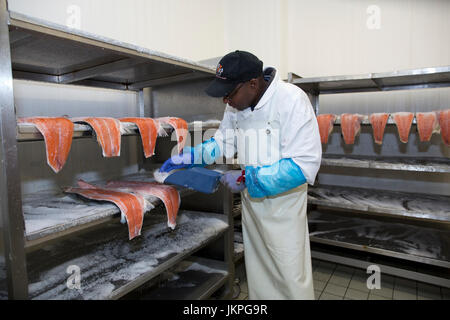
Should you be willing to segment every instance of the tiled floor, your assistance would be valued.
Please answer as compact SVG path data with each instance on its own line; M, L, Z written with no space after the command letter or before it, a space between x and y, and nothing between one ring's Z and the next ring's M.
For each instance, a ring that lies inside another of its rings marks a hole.
M312 259L315 296L316 300L443 300L450 300L450 289L440 287L411 280L381 274L381 289L368 289L366 283L369 276L364 270L345 266L320 260ZM240 293L236 300L244 300L248 299L248 289L245 274L245 266L242 264L236 267L236 276L239 280L240 289Z

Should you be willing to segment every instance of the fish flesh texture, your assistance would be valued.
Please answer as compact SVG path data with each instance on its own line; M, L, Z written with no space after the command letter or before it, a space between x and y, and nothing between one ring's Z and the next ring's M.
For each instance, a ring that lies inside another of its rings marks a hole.
M125 217L128 224L129 240L131 240L140 235L143 223L143 217L146 207L145 199L140 195L112 190L106 189L92 185L81 180L78 181L79 188L68 187L64 189L64 192L78 194L86 198L94 200L111 202L118 206L123 216Z
M19 118L17 123L30 123L35 125L44 138L46 148L47 162L56 174L62 169L68 157L71 147L74 128L73 124L69 119L61 117L28 117L26 118Z
M139 130L143 147L145 158L148 158L154 155L154 152L159 130L160 132L160 123L151 118L121 118L120 121L123 122L130 122L136 124Z
M410 130L414 116L414 114L409 112L399 112L397 113L391 114L393 118L398 130L400 140L403 144L408 142Z
M366 117L364 115L356 114L343 114L340 116L341 122L341 130L345 143L349 145L354 144L355 138L359 133L361 128L360 123L361 125L361 121Z
M107 183L106 188L112 188L118 190L130 191L144 196L153 196L159 198L164 204L166 209L168 221L168 226L172 229L174 229L176 225L176 220L178 212L180 205L180 197L179 193L176 188L166 185L155 182L147 182L125 181L112 181Z
M319 130L321 139L321 143L324 144L328 143L329 134L331 133L333 129L333 125L336 119L336 115L332 114L322 114L317 116L317 121L319 126Z
M381 145L383 140L384 133L387 122L389 118L389 114L387 113L374 113L370 115L369 120L371 124L373 131L373 135L375 143Z
M431 137L433 133L440 133L439 120L439 112L417 112L416 115L417 127L419 134L420 141L423 142L430 141Z
M85 122L89 124L93 129L97 137L97 142L101 145L104 158L105 157L116 157L120 156L121 142L121 125L119 120L112 118L105 117L101 118L87 117L85 118L73 118L71 122Z
M155 119L161 123L163 123L168 124L174 128L176 133L177 139L178 152L181 153L185 145L188 132L188 125L186 121L180 118L172 117L164 117Z
M441 130L441 136L444 143L448 146L450 146L450 109L448 109L439 112L439 122Z

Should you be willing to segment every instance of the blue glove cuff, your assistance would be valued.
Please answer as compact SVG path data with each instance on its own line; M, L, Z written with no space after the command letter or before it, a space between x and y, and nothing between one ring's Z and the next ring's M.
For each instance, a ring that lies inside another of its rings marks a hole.
M307 182L306 179L302 172L300 167L291 159L282 159L274 164L269 166L255 167L247 166L245 169L245 183L250 196L254 198L258 198L277 195L297 187Z
M216 159L220 156L220 150L218 145L214 138L212 138L190 149L194 156L193 157L194 161L192 166L204 166L209 165L214 163Z

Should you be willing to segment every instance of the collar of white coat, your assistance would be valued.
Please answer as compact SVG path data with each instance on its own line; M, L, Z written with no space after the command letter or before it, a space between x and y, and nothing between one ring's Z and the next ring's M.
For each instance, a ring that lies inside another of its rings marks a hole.
M279 79L278 71L273 67L268 67L263 70L264 74L268 71L276 72L275 73L271 82L269 86L255 107L254 110L260 109L262 107L268 102L275 92L278 85Z

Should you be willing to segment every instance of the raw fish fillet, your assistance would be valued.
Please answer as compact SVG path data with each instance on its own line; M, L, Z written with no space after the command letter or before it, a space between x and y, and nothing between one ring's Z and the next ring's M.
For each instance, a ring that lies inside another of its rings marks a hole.
M130 122L135 123L138 127L140 134L142 142L145 158L148 158L154 155L155 146L160 126L159 122L151 118L123 118L119 120L122 122Z
M92 127L95 132L98 141L102 148L103 156L106 157L116 157L120 156L121 142L121 125L119 120L112 118L99 118L88 117L84 118L78 118L70 119L74 122L86 122Z
M166 208L168 220L168 226L173 229L175 228L176 224L176 219L178 212L180 204L180 197L179 193L176 188L158 183L154 182L146 182L124 181L112 181L107 183L107 188L111 188L119 190L125 190L145 196L154 196L162 200Z
M322 114L317 116L317 120L318 122L320 135L321 139L321 143L324 144L328 143L329 134L331 133L333 129L333 125L336 119L336 115L332 114Z
M97 187L80 180L78 182L79 188L74 188L70 187L63 190L67 193L73 193L78 194L89 199L95 200L112 202L117 205L125 217L128 224L129 240L131 240L141 234L141 232L143 221L143 217L145 209L145 199L140 195L116 191Z
M188 125L186 121L180 118L172 117L164 117L155 119L161 123L165 123L170 125L175 129L177 138L178 145L178 152L181 153L185 145L188 132Z
M420 141L425 142L430 140L433 133L440 133L439 120L439 112L417 112L416 114L417 128L419 133Z
M389 117L389 113L375 113L370 115L369 120L371 124L373 131L374 142L380 145L382 144L385 128Z
M340 116L341 122L341 130L345 143L351 145L349 144L354 144L355 138L359 133L361 128L360 126L361 122L365 117L364 115L356 114L343 114Z
M33 123L43 136L46 147L47 161L48 165L52 168L55 173L58 173L63 167L68 157L71 148L74 126L70 119L58 117L53 118L49 117L31 117L27 118L19 118L18 123Z
M441 135L442 139L447 146L450 146L450 109L446 109L448 110L440 111L439 114L439 122L441 130Z
M414 114L409 112L399 112L397 113L391 114L393 118L398 130L400 140L403 144L408 142L410 130L414 116Z

